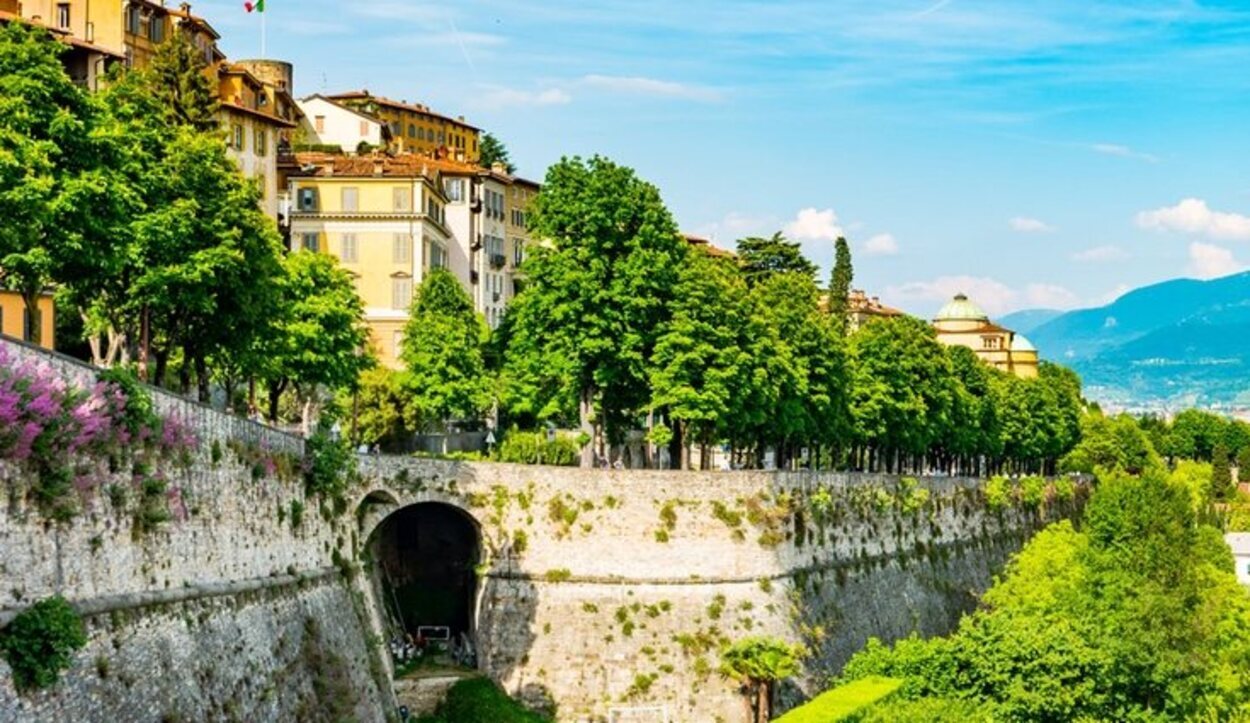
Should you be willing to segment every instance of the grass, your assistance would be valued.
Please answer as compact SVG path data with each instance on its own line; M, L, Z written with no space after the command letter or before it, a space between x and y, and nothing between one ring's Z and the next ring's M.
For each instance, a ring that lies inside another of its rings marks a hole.
M540 714L529 711L510 698L490 680L483 678L473 678L459 681L452 686L444 700L433 715L420 717L417 723L548 723L550 719Z
M871 706L888 698L902 685L902 680L876 676L871 676L838 687L821 694L806 704L790 711L779 718L775 719L774 723L829 723L846 720L853 716L864 713Z

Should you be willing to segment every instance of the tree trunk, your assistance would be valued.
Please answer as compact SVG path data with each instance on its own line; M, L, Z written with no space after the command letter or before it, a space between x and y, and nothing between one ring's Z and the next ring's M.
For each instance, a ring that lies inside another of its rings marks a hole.
M269 423L274 424L278 421L280 398L287 385L287 380L284 378L276 381L270 381L267 385L269 394L268 405L269 407L268 414Z
M594 392L593 387L587 386L582 389L579 399L579 426L584 438L590 440L580 449L580 467L585 468L593 468L595 464L595 447L594 443L595 427L592 421Z
M680 455L678 469L685 471L690 469L690 442L687 438L688 432L686 423L682 420L674 420L674 434L679 439Z
M758 684L757 691L757 702L756 719L757 723L767 723L770 717L770 688L768 683L762 681Z
M38 305L40 293L38 289L33 292L23 292L22 296L24 305L25 324L29 333L24 335L23 340L39 346L42 340L42 327Z
M211 400L209 379L206 361L202 354L196 356L194 360L198 393L198 399L201 403L208 404Z

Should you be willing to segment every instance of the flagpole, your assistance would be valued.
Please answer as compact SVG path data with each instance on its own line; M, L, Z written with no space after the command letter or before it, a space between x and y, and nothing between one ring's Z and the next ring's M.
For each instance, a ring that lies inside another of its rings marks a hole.
M261 17L261 59L267 59L266 50L266 15L263 9L260 13Z

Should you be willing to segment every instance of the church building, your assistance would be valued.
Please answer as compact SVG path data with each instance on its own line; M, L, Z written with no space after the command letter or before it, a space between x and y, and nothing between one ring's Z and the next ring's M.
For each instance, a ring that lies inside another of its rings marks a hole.
M1022 335L993 323L982 309L961 293L957 295L940 310L933 323L939 341L944 344L964 346L976 353L979 358L996 368L1023 378L1035 378L1038 374L1038 353L1035 347Z

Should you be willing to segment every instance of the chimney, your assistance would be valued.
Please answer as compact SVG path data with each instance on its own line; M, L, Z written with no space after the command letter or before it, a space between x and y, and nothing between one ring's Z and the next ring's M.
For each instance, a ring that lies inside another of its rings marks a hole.
M191 3L183 1L180 5L180 10L184 13L190 16L191 12Z
M373 160L373 176L383 176L385 163L383 158L375 154Z

